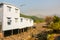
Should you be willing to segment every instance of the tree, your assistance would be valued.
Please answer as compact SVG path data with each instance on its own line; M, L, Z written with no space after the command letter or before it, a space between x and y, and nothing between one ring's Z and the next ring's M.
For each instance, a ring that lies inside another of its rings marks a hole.
M60 21L60 18L58 16L54 16L54 18L53 22L55 23Z
M45 21L47 25L51 25L49 24L53 21L53 17L47 16L46 15Z
M53 19L53 23L51 24L50 25L52 29L56 30L60 30L60 18L58 16L54 16Z

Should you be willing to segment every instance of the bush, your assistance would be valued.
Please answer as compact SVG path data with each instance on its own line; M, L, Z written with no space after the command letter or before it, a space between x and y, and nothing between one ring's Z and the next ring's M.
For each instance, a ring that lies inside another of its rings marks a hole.
M54 29L55 30L60 30L60 18L58 16L54 16L53 19L53 23L50 24L50 28Z

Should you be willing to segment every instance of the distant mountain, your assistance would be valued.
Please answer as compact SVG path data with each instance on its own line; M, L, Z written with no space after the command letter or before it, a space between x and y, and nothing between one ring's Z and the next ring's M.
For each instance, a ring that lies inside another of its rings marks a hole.
M43 18L41 18L34 16L30 16L22 14L19 15L22 17L29 18L35 20L33 21L38 23L39 22L43 22L44 21Z

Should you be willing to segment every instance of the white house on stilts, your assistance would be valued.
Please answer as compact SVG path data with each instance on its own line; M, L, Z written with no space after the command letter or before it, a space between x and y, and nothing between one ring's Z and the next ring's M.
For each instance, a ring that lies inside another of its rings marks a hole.
M10 4L4 3L0 3L0 32L1 32L5 35L3 36L11 34L9 35L11 35L19 33L21 30L22 28L22 31L25 27L26 29L33 26L33 20L28 18L20 17L20 9L17 7Z

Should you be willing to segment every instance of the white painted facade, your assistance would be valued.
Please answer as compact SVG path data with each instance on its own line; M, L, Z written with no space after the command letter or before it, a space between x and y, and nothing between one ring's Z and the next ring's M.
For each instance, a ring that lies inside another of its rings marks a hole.
M22 28L31 27L33 26L33 20L28 18L20 17L20 27L18 28Z
M3 9L2 15L3 13L3 17L2 30L4 31L5 30L18 29L20 20L19 17L20 19L20 9L14 6L7 4L4 3L3 6L2 10ZM7 21L8 23L9 20L11 20L11 24L9 25L8 25ZM18 19L17 21L19 22L15 22L15 18L19 18ZM16 9L19 11L15 12L15 10ZM11 7L11 9L8 8ZM9 12L9 10L10 10L10 11ZM11 19L8 19L9 18Z
M31 19L26 18L20 17L20 9L12 5L4 3L0 3L0 25L2 25L2 31L11 30L15 29L19 29L27 27L29 27L33 26L33 20ZM21 23L21 18L23 19Z

